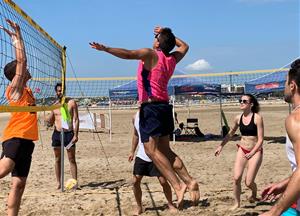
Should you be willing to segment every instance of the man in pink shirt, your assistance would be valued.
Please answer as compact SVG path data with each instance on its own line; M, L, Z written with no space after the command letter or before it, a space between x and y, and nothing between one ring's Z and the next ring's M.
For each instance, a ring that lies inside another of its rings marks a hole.
M140 60L137 75L137 79L139 102L141 104L140 115L140 128L141 140L144 144L146 153L152 160L161 173L170 183L175 191L177 198L177 206L180 208L182 204L185 191L188 187L191 197L192 203L195 204L199 201L200 195L198 184L189 174L181 159L172 151L169 145L169 135L174 131L174 124L172 112L172 107L169 103L169 99L167 89L168 82L174 72L176 64L184 57L188 50L188 45L183 41L175 36L169 28L156 27L154 30L155 35L155 39L153 44L153 48L144 48L136 50L130 50L119 48L113 48L94 42L90 43L91 47L97 50L106 52L117 57L124 59L129 59ZM184 183L181 183L177 175L181 178ZM175 51L171 52L175 46L177 47Z

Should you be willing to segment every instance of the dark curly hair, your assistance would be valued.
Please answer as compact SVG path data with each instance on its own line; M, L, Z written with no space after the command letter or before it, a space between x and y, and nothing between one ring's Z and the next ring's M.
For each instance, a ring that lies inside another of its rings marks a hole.
M16 70L17 60L13 60L15 61L12 61L5 65L4 70L4 74L6 78L10 81L12 81L16 73Z
M288 83L289 83L293 80L298 85L296 86L300 87L300 59L298 59L294 61L291 65L291 67L288 73ZM299 91L300 94L300 89L298 89Z
M163 28L160 34L159 35L158 42L159 40L159 46L163 53L167 55L173 50L176 44L176 40L175 36L170 28Z

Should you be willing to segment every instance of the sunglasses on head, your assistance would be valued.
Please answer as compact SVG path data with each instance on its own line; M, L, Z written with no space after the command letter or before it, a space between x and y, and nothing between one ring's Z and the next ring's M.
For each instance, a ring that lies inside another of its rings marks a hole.
M248 100L244 100L240 99L239 102L241 104L249 104L249 101Z

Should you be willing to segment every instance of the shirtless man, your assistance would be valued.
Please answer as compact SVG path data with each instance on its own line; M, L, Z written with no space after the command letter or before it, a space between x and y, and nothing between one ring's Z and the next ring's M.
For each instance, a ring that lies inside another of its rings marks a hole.
M61 188L60 180L61 174L60 166L61 162L61 132L63 127L64 133L64 146L67 147L68 145L67 152L68 158L70 163L70 167L71 173L73 179L77 180L77 166L75 156L76 148L75 144L78 140L79 121L78 114L78 110L77 103L73 100L66 101L70 118L68 121L62 122L63 117L60 109L55 109L57 110L52 111L48 119L48 125L50 126L55 125L54 131L52 137L52 146L54 150L55 160L55 170L56 178L58 185L57 189ZM62 92L62 85L63 84L59 83L55 85L55 89L58 99L57 103L60 103L63 95ZM73 145L70 147L68 146ZM74 122L74 127L73 125Z
M274 200L279 199L271 209L267 212L260 215L263 216L293 216L300 215L300 171L299 167L300 157L300 108L300 59L298 59L292 63L286 79L284 94L284 98L286 102L292 104L293 110L290 114L285 121L286 133L286 153L292 169L292 174L288 177L278 182L273 183L268 186L263 190L262 195L263 200Z

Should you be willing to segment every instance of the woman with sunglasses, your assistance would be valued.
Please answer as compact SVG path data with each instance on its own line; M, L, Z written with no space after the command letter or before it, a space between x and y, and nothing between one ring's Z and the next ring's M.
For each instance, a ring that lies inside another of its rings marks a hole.
M239 127L241 134L241 140L239 144L237 144L237 153L235 162L234 167L234 196L235 202L231 209L232 210L240 207L241 183L242 177L244 170L248 165L247 170L245 181L246 186L252 191L252 195L249 199L250 202L254 202L258 200L257 197L257 186L254 181L262 162L263 156L263 151L262 146L263 142L264 132L263 120L260 114L258 114L260 108L257 99L253 95L249 94L244 94L239 101L240 103L240 109L244 112L240 115L237 115L234 120L234 126L226 136L222 142L217 148L215 152L215 156L219 156L224 146L231 138Z

